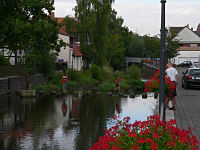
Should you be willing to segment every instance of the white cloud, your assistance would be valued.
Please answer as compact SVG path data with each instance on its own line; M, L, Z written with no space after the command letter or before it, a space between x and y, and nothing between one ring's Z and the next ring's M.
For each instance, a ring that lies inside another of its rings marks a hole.
M118 12L118 16L122 16L124 20L124 25L125 25L130 28L129 29L142 35L147 34L149 34L154 35L159 34L160 26L160 21L161 5L160 0L115 0L114 9ZM199 16L200 18L200 12L199 10L200 6L200 2L193 0L189 0L185 1L181 0L168 0L166 4L166 26L184 26L189 23L195 30L197 26L200 21ZM55 0L55 15L58 16L63 17L67 15L75 15L71 8L74 8L75 4L75 0Z
M76 4L75 0L66 0L68 1L64 0L55 0L55 5L54 3L55 9L55 16L58 17L64 17L68 15L73 16L74 16L74 13L73 8L74 8Z

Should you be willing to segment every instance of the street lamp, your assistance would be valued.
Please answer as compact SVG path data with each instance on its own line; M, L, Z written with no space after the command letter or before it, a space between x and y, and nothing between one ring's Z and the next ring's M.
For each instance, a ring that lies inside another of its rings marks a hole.
M160 89L159 106L159 113L161 117L161 120L162 118L165 122L165 41L166 37L165 20L165 6L166 0L161 0L161 6L162 4L161 13L161 32L160 49Z

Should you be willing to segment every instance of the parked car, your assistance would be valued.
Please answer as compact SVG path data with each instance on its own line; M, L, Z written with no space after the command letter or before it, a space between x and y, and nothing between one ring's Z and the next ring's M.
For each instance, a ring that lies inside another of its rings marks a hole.
M200 68L190 68L184 73L183 71L182 83L182 87L186 89L190 88L191 87L200 87Z
M193 64L192 63L191 61L185 61L177 65L177 67L189 67Z
M200 68L200 62L193 62L193 65L191 66L196 67Z

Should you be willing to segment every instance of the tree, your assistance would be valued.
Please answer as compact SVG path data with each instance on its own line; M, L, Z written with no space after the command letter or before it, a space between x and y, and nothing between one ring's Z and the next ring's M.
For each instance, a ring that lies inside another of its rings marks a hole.
M8 0L2 0L0 3L1 20L0 25L0 42L1 48L7 48L12 52L16 54L17 50L25 50L29 56L28 58L32 60L32 63L38 65L44 73L48 73L49 69L45 67L48 63L47 62L52 60L53 57L55 59L54 52L58 53L61 46L67 45L62 40L58 40L58 35L59 27L56 21L51 18L50 14L54 9L53 5L55 0L45 0L41 1L35 0L12 0L6 1ZM17 59L16 62L17 64ZM49 63L52 64L54 63Z
M131 38L128 49L127 50L126 55L129 57L144 57L145 51L144 51L145 49L144 42L142 38L142 37L137 34L133 34L132 32Z
M157 58L155 57L160 57L160 39L157 37L156 36L152 37L151 37L147 35L146 35L142 38L144 38L145 52L145 56L148 57Z
M175 39L176 35L177 34L174 34L170 29L169 31L166 38L167 42L166 49L166 59L168 59L176 57L178 55L178 51L177 50L180 46L179 41Z
M88 64L89 63L94 63L98 65L102 65L106 64L107 60L106 59L106 52L108 48L109 44L109 24L111 19L110 16L112 9L112 4L115 0L100 0L102 1L96 0L77 0L77 6L75 7L75 11L80 22L80 26L79 30L80 40L81 52L82 50L84 60L86 60Z

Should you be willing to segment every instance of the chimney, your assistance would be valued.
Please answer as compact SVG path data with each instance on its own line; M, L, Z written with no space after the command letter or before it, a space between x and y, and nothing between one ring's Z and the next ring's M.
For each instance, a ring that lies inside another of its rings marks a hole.
M187 28L189 28L189 24L187 24Z
M54 12L51 12L51 18L54 19L55 19L55 15Z

